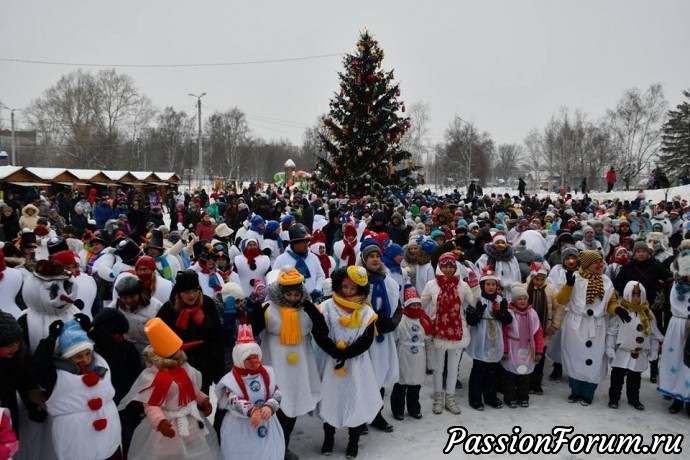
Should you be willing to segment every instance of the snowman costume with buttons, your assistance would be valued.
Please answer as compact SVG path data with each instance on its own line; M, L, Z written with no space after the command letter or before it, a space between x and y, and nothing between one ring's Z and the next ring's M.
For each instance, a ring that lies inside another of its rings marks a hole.
M260 279L265 282L265 276L271 269L271 259L267 256L260 253L259 242L256 238L247 238L241 241L240 247L242 254L235 257L233 262L235 270L239 277L241 286L245 296L251 295L254 291L254 283L256 279ZM257 244L256 252L252 258L247 252L247 243L253 242Z
M15 299L22 287L23 277L20 271L6 266L4 254L4 242L0 242L0 299L4 299L0 305L0 311L10 314L17 320L23 313L16 303Z
M561 328L561 347L563 370L571 378L571 388L574 380L596 386L605 379L608 369L608 361L606 357L606 335L610 316L618 305L612 282L606 275L600 274L603 290L588 299L588 288L590 281L586 276L593 276L586 271L592 264L599 263L603 259L598 251L586 250L579 254L580 266L579 271L574 273L574 287L564 283L557 295L557 301L567 309ZM574 393L578 396L590 396Z
M282 460L285 455L284 434L276 416L272 416L266 421L262 421L258 428L254 428L248 419L254 410L267 406L276 412L280 406L282 397L276 382L275 373L271 367L261 365L254 373L245 369L244 362L250 355L257 355L261 360L262 356L261 348L253 339L251 327L247 325L240 326L237 341L232 351L234 365L233 370L220 380L215 389L219 408L227 410L222 423L220 431L222 442L221 448L222 458L227 460L251 458L271 460Z

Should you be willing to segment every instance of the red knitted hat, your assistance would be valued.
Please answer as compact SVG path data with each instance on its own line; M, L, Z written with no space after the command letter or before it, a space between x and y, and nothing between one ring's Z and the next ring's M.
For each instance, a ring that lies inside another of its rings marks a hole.
M148 256L142 256L137 260L135 264L135 268L142 267L146 267L153 271L155 271L156 270L155 261L152 257Z
M73 265L77 265L77 261L73 252L68 250L64 250L51 255L51 259L58 262L64 266Z
M343 230L342 232L344 236L355 236L357 235L357 231L355 226L351 223L347 223L343 226Z

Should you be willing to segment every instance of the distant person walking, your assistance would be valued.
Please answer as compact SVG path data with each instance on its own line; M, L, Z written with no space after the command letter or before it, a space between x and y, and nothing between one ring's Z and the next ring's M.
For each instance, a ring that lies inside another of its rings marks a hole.
M526 183L521 176L519 178L518 188L519 196L522 197L525 195L525 191Z
M612 191L612 190L614 186L617 181L617 178L615 170L613 166L611 166L609 171L608 171L606 175L607 187L607 193Z
M583 178L581 184L580 183L581 193L584 194L585 194L587 190L587 179L585 178Z

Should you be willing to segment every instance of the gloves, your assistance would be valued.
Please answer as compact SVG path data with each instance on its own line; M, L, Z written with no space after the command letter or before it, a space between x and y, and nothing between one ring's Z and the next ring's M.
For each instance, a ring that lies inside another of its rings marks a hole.
M213 408L209 398L208 397L202 401L199 405L199 407L205 417L209 417L211 415Z
M567 270L566 273L566 285L573 287L575 283L575 275L573 270Z
M311 299L314 303L315 302L320 299L323 295L323 294L321 291L317 290L313 290L310 294Z
M172 438L175 437L176 433L172 426L171 422L166 419L164 419L160 421L157 430L164 436L168 438Z
M618 306L620 307L616 307L614 311L617 316L625 323L629 323L632 319L630 315L626 309L622 307Z
M542 354L536 353L534 359L535 359L535 363L539 363L542 360L543 356Z
M607 348L606 351L606 355L609 359L613 359L615 356L615 352L613 348Z
M502 299L499 305L501 313L502 312L506 312L508 309L508 302L506 298L502 298Z
M58 319L53 322L49 325L49 332L48 337L53 340L57 340L59 337L63 329L64 325L63 321Z
M89 317L85 314L81 313L74 314L74 318L79 324L84 331L88 333L89 332L93 329L92 323Z

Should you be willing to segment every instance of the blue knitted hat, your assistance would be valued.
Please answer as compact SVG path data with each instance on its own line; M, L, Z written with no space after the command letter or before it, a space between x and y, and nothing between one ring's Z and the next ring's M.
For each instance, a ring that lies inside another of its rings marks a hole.
M64 323L63 330L59 338L59 350L61 357L67 359L85 350L93 350L94 345L80 325L75 319L71 319Z

